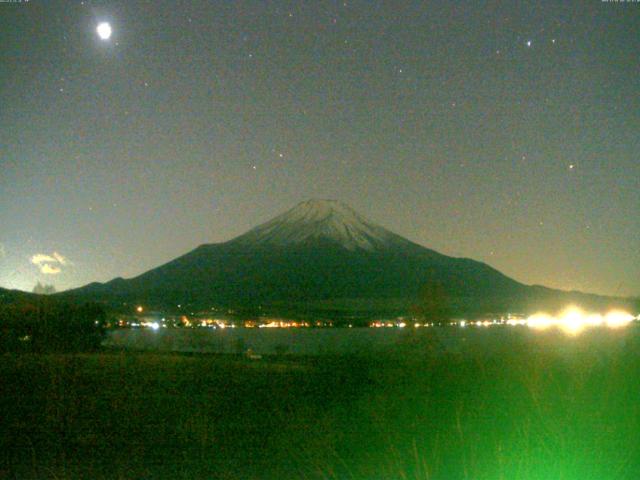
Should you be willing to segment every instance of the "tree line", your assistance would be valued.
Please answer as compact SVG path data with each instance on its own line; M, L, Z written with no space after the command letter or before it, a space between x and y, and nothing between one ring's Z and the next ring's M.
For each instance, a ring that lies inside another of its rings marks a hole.
M39 298L28 301L10 304L0 304L0 352L68 352L91 351L99 348L105 334L106 312L100 305L90 303L80 304L72 304L44 298Z

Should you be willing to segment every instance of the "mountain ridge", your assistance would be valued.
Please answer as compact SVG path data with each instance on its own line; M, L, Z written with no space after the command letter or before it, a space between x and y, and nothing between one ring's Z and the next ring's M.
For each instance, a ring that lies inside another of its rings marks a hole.
M436 292L455 314L519 311L562 306L569 301L578 301L588 306L613 301L608 297L566 292L522 284L484 263L466 258L450 257L415 243L371 222L343 203L333 200L308 200L226 242L201 245L183 255L130 279L117 278L105 283L93 283L61 294L89 298L116 304L136 302L163 308L189 304L195 309L208 309L214 306L260 312L270 311L275 314L285 311L290 315L322 314L337 304L356 304L369 315L406 313L432 299L426 298ZM339 314L347 316L353 312L344 311Z

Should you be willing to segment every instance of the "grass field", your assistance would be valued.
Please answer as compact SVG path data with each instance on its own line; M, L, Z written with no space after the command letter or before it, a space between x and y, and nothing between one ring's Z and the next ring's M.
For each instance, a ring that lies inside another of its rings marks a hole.
M110 352L68 355L2 355L0 363L1 399L0 478L119 478L330 479L538 480L635 479L640 471L640 343L632 335L622 348L610 352L589 348L589 338L571 339L585 345L568 356L527 343L488 356L482 352L466 356L431 355L427 344L406 344L400 352L377 357L271 358L255 361L229 356Z

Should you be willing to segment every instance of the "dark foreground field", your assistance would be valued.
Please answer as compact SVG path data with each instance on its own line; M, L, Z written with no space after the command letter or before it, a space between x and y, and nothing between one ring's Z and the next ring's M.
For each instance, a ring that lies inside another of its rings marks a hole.
M362 479L507 480L637 479L640 471L640 344L632 334L615 352L590 347L601 333L595 332L566 342L579 342L566 351L544 348L545 337L536 342L514 342L497 353L473 352L466 356L434 354L428 342L406 343L398 353L375 357L271 358L255 361L220 356L109 352L71 355L5 355L0 358L0 380L3 391L0 401L0 478L83 478Z

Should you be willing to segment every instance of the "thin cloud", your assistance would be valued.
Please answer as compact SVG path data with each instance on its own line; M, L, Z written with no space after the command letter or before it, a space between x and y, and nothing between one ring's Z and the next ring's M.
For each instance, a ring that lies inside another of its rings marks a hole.
M66 257L63 256L57 252L54 251L52 255L58 262L61 265L67 265L68 261Z
M52 256L44 254L36 254L31 257L31 263L35 265L41 266L46 263L58 263L58 260Z
M61 266L71 265L71 263L65 256L55 251L51 255L40 253L34 255L30 258L30 262L38 267L41 273L46 274L53 275L61 273L62 269Z
M49 264L43 264L40 268L41 273L46 274L55 275L61 273L61 269L58 267L52 266Z

